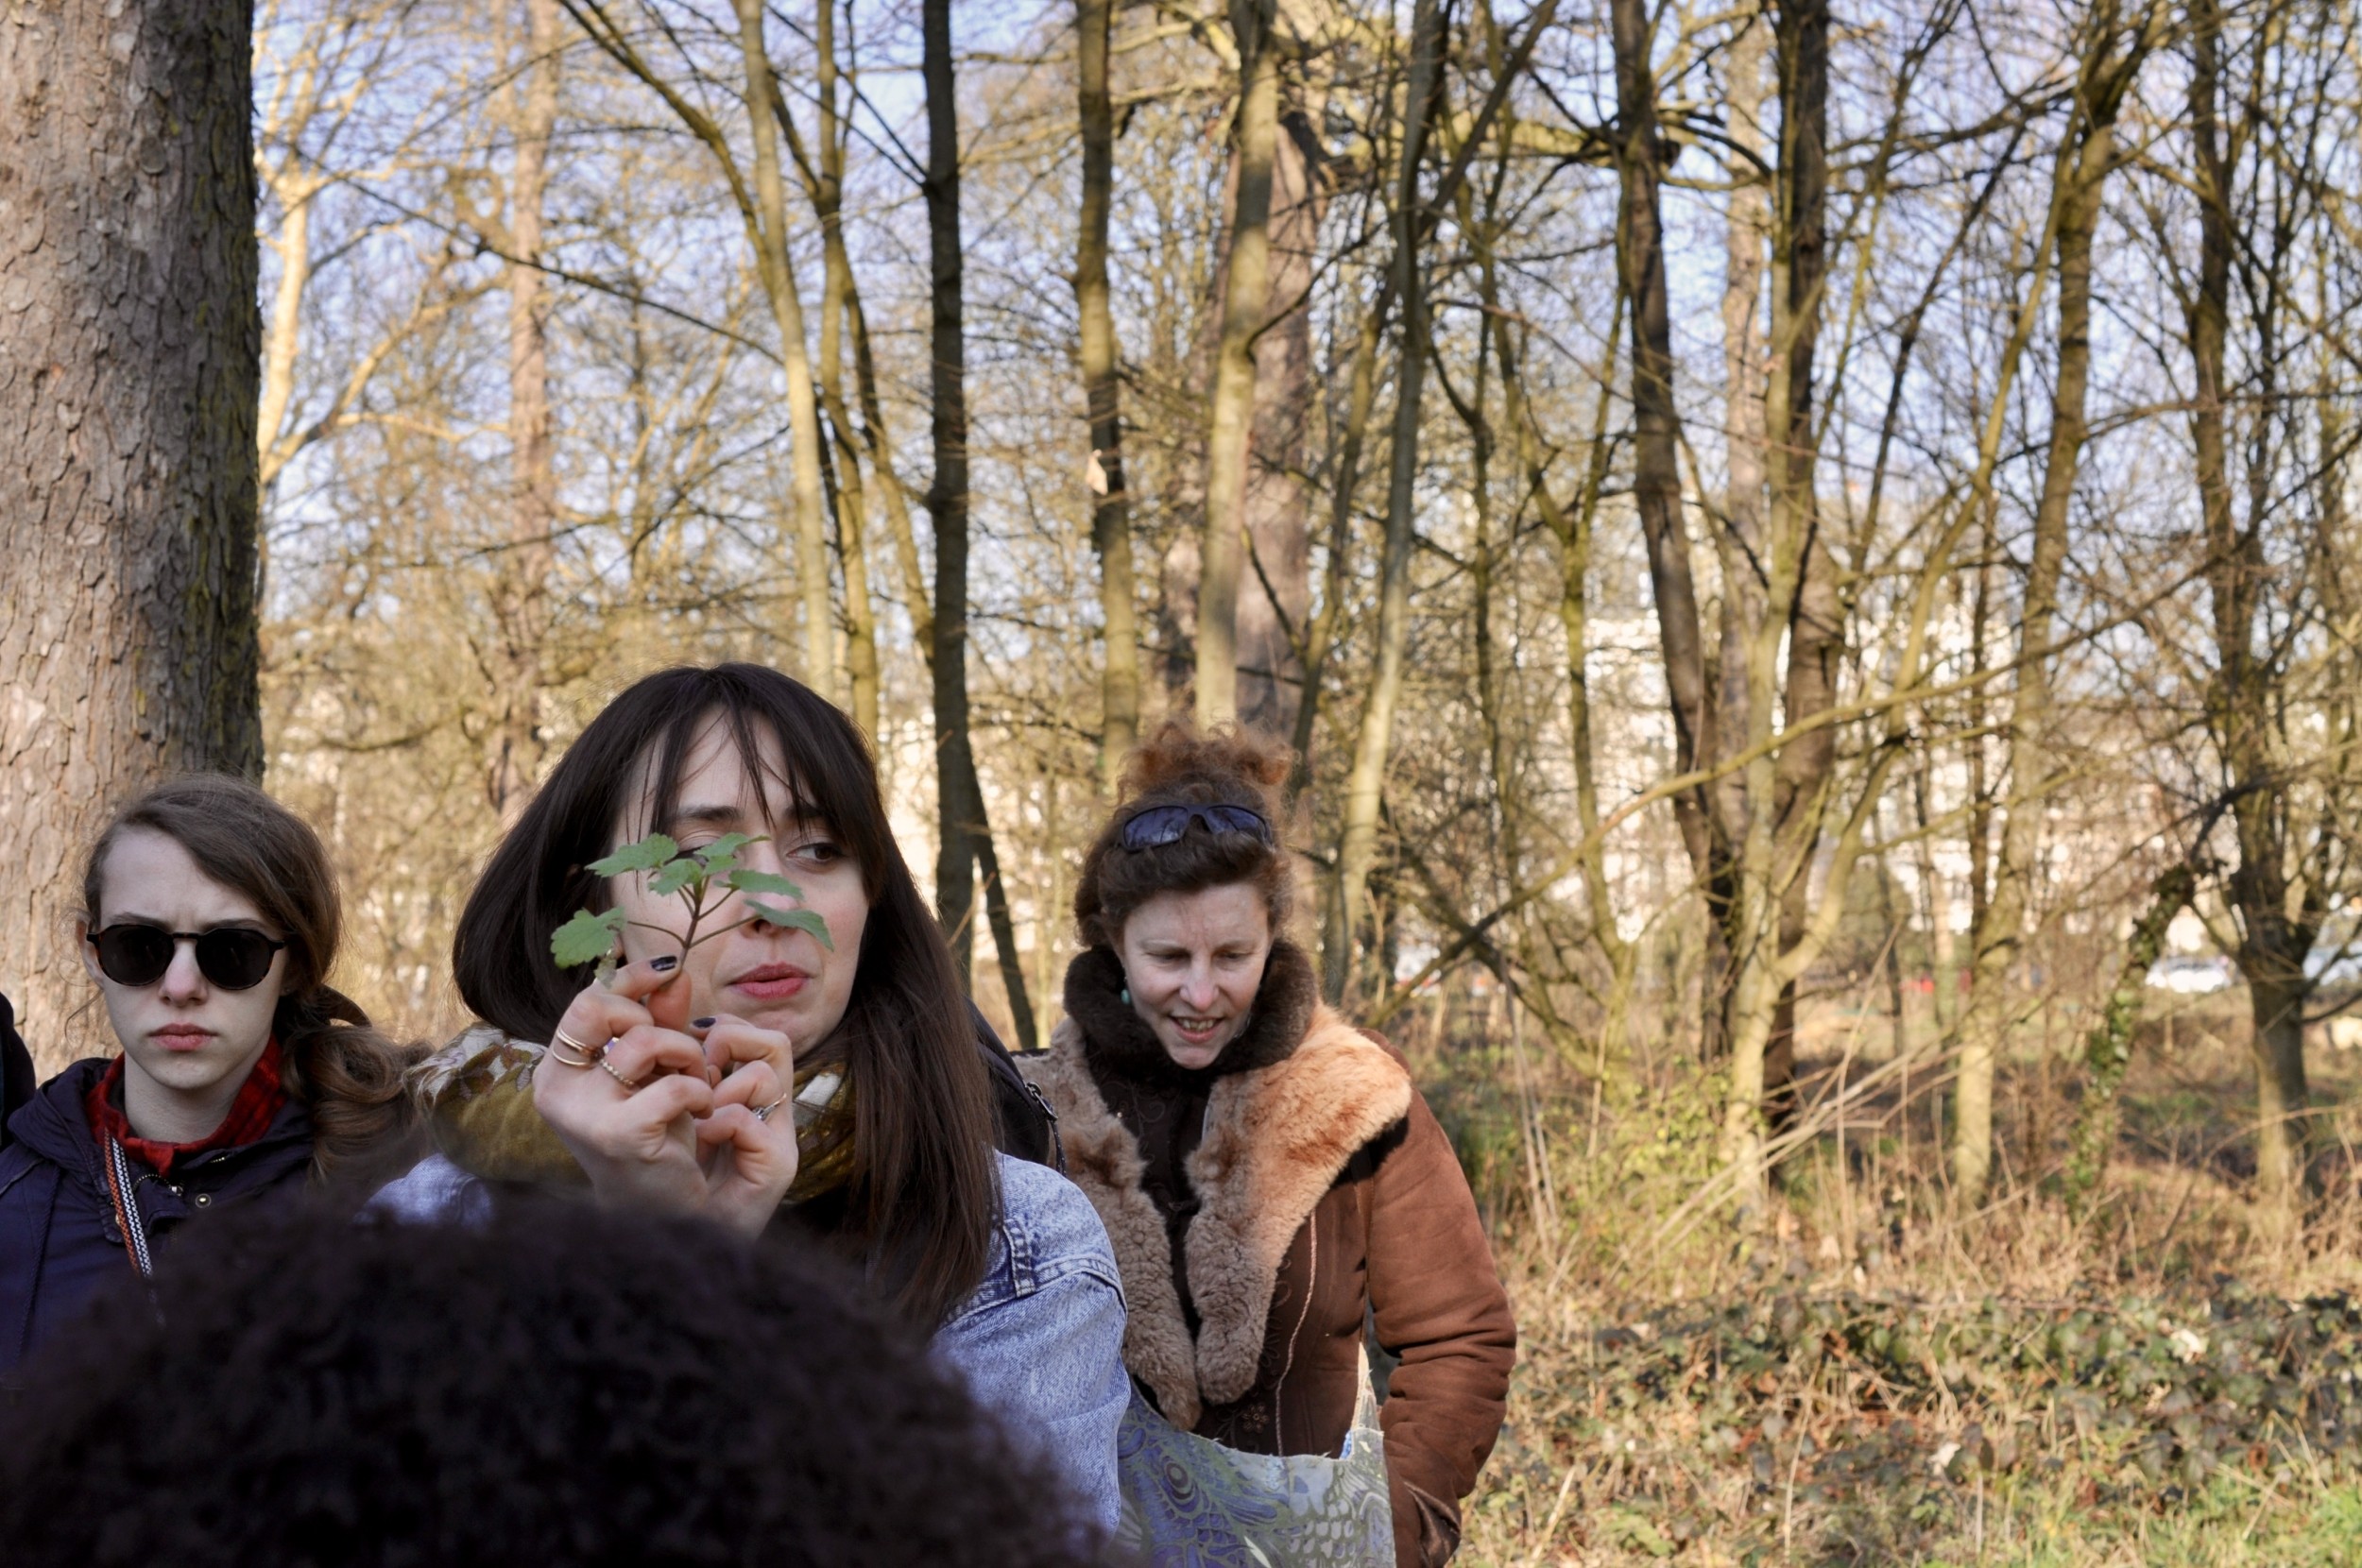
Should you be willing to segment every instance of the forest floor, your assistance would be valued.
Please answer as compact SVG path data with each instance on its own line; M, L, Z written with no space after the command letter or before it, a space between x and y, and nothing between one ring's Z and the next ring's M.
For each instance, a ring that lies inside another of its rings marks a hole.
M1941 1077L1905 1092L1897 1076L1788 1163L1772 1221L1748 1234L1692 1199L1712 1171L1711 1080L1675 1065L1601 1093L1532 1047L1412 1046L1423 1083L1472 1171L1516 1304L1522 1342L1506 1429L1469 1505L1463 1562L1485 1568L1550 1564L2325 1565L2362 1562L2362 1053L2315 1052L2314 1194L2293 1224L2255 1208L2242 1119L2254 1104L2239 997L2180 998L2177 1015L2146 1023L2123 1100L2124 1131L2095 1217L2074 1224L2056 1188L2075 1105L2065 1038L2029 1040L1995 1097L2002 1170L1981 1213L1957 1216L1940 1155ZM1806 1032L1805 1099L1877 1063L1861 1029L1825 1010Z

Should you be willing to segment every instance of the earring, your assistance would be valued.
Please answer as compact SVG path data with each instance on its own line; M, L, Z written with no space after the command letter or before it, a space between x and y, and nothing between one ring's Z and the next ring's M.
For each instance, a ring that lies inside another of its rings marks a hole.
M1131 995L1127 984L1121 992L1121 1001L1127 1006L1132 1004Z

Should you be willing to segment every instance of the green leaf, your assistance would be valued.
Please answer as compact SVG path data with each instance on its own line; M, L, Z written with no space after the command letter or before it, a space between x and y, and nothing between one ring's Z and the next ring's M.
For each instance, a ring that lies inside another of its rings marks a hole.
M810 932L827 949L834 951L833 942L824 918L815 912L803 909L785 910L761 904L751 904L751 909L757 917L772 925Z
M737 833L727 833L693 852L710 873L721 872L733 862L738 852L746 845L759 841L752 836Z
M551 946L554 958L562 970L600 962L611 953L625 918L625 912L617 909L595 914L587 910L579 911L553 934Z
M701 894L708 875L706 867L694 859L684 857L669 861L657 870L649 884L649 892L655 896L671 896L693 887Z
M587 869L601 878L611 878L634 872L654 870L674 860L680 853L677 844L667 835L657 833L634 844L624 846L604 859L591 862Z
M801 900L803 894L799 885L782 875L744 868L735 868L727 875L727 885L734 891L748 894L764 894Z

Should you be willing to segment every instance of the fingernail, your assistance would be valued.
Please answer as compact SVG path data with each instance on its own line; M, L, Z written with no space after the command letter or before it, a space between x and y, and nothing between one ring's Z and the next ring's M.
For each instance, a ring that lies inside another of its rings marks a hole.
M649 961L650 968L656 972L662 973L670 972L678 966L678 957L671 955L666 955L654 958Z
M716 1022L716 1018L713 1014L692 1020L692 1028L707 1029L711 1027Z

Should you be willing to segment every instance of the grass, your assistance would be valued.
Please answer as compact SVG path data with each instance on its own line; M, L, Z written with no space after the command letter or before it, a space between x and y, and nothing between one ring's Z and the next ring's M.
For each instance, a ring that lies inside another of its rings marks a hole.
M1678 1062L1600 1087L1528 1045L1527 1099L1508 1052L1464 1014L1408 1033L1422 1081L1470 1169L1519 1313L1522 1345L1506 1429L1468 1507L1462 1562L1491 1568L1546 1564L2308 1565L2362 1562L2362 1215L2351 1150L2362 1131L2362 1062L2317 1052L2316 1190L2293 1221L2256 1208L2241 1115L2253 1099L2236 997L2209 997L2146 1027L2123 1101L2123 1135L2094 1219L2073 1223L2057 1193L2078 1075L2034 1038L2010 1064L1997 1099L2002 1171L1990 1203L1964 1217L1950 1200L1937 1115L1940 1074L1859 1107L1788 1166L1770 1222L1742 1232L1725 1216L1669 1223L1712 1169L1714 1082ZM1877 1059L1861 1044L1884 1020L1823 1015L1807 1037L1806 1094Z

